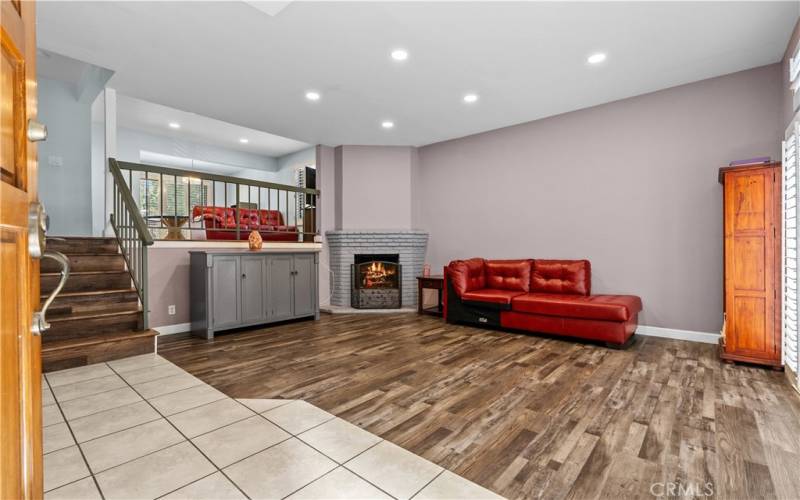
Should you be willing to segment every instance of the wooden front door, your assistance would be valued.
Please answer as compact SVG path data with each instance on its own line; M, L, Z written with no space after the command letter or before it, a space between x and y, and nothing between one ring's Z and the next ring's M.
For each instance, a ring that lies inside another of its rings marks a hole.
M29 0L0 0L0 41L2 45L0 76L0 238L0 437L0 499L42 498L41 392L40 338L31 333L32 314L39 305L39 263L31 259L28 248L28 213L30 204L37 200L37 167L36 146L27 140L27 122L36 118L35 41L34 2Z

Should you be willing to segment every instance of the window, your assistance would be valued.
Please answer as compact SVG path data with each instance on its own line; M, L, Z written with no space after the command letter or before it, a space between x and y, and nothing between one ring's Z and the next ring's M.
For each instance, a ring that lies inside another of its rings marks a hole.
M199 180L186 177L179 177L163 176L163 188L159 187L160 178L139 179L139 195L138 204L143 215L171 215L188 216L191 212L191 207L199 205L206 205L209 198L208 192L209 186ZM163 213L162 210L162 195L163 197Z
M798 334L798 293L797 289L798 279L798 232L797 228L798 216L798 201L800 201L800 183L798 183L798 137L800 130L800 114L798 114L787 129L783 146L783 266L782 321L783 343L782 347L784 364L789 374L789 378L796 387L800 387L798 380L800 369L798 353L800 346L800 338Z

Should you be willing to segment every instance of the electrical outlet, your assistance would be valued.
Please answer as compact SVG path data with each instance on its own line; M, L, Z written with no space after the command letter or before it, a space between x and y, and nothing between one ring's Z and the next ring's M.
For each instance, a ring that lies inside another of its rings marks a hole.
M174 305L169 305L168 308L168 314L171 315L175 315L176 313L176 306Z

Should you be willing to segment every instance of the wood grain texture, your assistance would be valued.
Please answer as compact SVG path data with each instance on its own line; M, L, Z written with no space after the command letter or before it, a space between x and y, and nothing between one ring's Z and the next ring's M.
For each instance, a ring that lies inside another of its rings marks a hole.
M781 374L762 369L721 364L714 345L641 337L625 352L584 343L446 324L432 316L398 315L323 315L321 321L284 324L256 330L225 333L210 341L180 336L159 339L160 354L234 398L302 398L509 498L587 499L592 498L652 498L651 486L671 497L699 496L710 487L716 498L796 498L800 479L795 472L800 449L800 400Z
M781 178L780 163L763 166L727 170L721 174L724 185L724 229L725 303L726 321L725 340L721 355L725 359L753 362L779 367L781 360L781 321L779 296L781 249L780 229L781 197Z

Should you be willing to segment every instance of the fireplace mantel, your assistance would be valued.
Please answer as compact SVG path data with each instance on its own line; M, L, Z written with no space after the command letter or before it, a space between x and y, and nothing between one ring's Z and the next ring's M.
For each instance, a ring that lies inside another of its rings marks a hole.
M329 250L330 269L333 273L331 304L335 306L350 307L350 267L353 262L355 254L371 253L376 254L399 254L399 262L402 267L402 306L415 306L417 302L417 289L415 281L416 277L422 274L429 233L419 230L334 230L325 232L325 242Z

